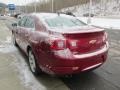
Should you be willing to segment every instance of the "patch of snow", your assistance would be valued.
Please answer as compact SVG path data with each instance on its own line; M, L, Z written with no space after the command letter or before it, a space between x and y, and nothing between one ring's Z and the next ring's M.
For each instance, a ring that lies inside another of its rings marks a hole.
M120 15L120 0L119 1L117 0L100 0L100 1L96 3L95 0L91 0L94 2L92 2L91 13L95 15L96 16L100 16L115 15ZM81 4L76 6L65 8L59 11L65 12L63 11L69 11L73 12L76 16L83 16L83 14L89 13L89 3L85 3L87 4L82 4L81 6Z
M11 41L11 37L9 35L6 39L6 41L0 41L0 53L9 53L13 52L17 50L13 45L10 45Z
M20 72L18 72L19 74L19 76L22 82L22 84L26 85L24 86L33 90L47 90L44 85L40 84L40 82L38 82L38 81L34 76L29 69L27 64L24 59L25 58L20 57L19 60L17 60L18 58L17 59L15 55L12 56L15 58L15 62L13 62L14 66L18 67L15 69Z
M11 43L12 39L11 36L7 36L9 37L6 37L6 39L5 43Z
M3 45L0 45L0 53L9 53L13 52L17 50L14 46L10 45L11 46L5 45L7 46Z
M91 25L97 26L103 28L111 29L115 29L120 30L120 19L116 19L104 18L91 18ZM79 17L77 18L86 23L87 23L88 18L86 17Z
M4 45L0 45L0 48L4 48L5 46Z

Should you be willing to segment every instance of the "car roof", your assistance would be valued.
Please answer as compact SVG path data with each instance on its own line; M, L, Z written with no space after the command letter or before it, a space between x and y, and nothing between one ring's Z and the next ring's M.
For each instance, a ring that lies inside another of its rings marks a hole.
M67 14L55 13L33 13L29 15L34 16L35 16L42 19L55 17L57 16L61 16L69 18L76 18L74 16L66 15Z

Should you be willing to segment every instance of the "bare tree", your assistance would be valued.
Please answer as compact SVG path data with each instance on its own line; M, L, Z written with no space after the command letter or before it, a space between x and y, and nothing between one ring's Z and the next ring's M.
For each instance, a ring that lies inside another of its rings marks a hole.
M77 6L88 3L90 1L88 0L53 0L54 8L54 12L58 12L57 11L62 9L65 8L75 6ZM52 0L41 0L43 1L39 0L39 2L37 2L37 7L36 11L39 12L51 12L52 4L52 2L51 4ZM33 8L34 3L34 2L27 5L27 9L28 13L32 12L35 10L33 9L34 7ZM97 2L99 0L93 0ZM75 9L78 7L73 8Z

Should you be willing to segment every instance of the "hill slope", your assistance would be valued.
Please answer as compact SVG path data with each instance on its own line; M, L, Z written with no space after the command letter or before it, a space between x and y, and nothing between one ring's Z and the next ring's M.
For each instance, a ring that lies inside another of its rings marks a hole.
M94 1L93 1L91 9L92 14L95 14L96 16L100 16L115 15L120 15L120 0L101 0L101 2L97 2L97 3ZM84 4L71 7L62 9L61 11L72 11L75 15L80 16L81 16L86 13L89 13L89 2L85 4Z

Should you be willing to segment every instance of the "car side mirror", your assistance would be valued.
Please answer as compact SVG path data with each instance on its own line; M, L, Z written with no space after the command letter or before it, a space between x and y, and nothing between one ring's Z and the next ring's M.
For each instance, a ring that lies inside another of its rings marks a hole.
M12 25L13 27L17 27L17 23L13 23Z

